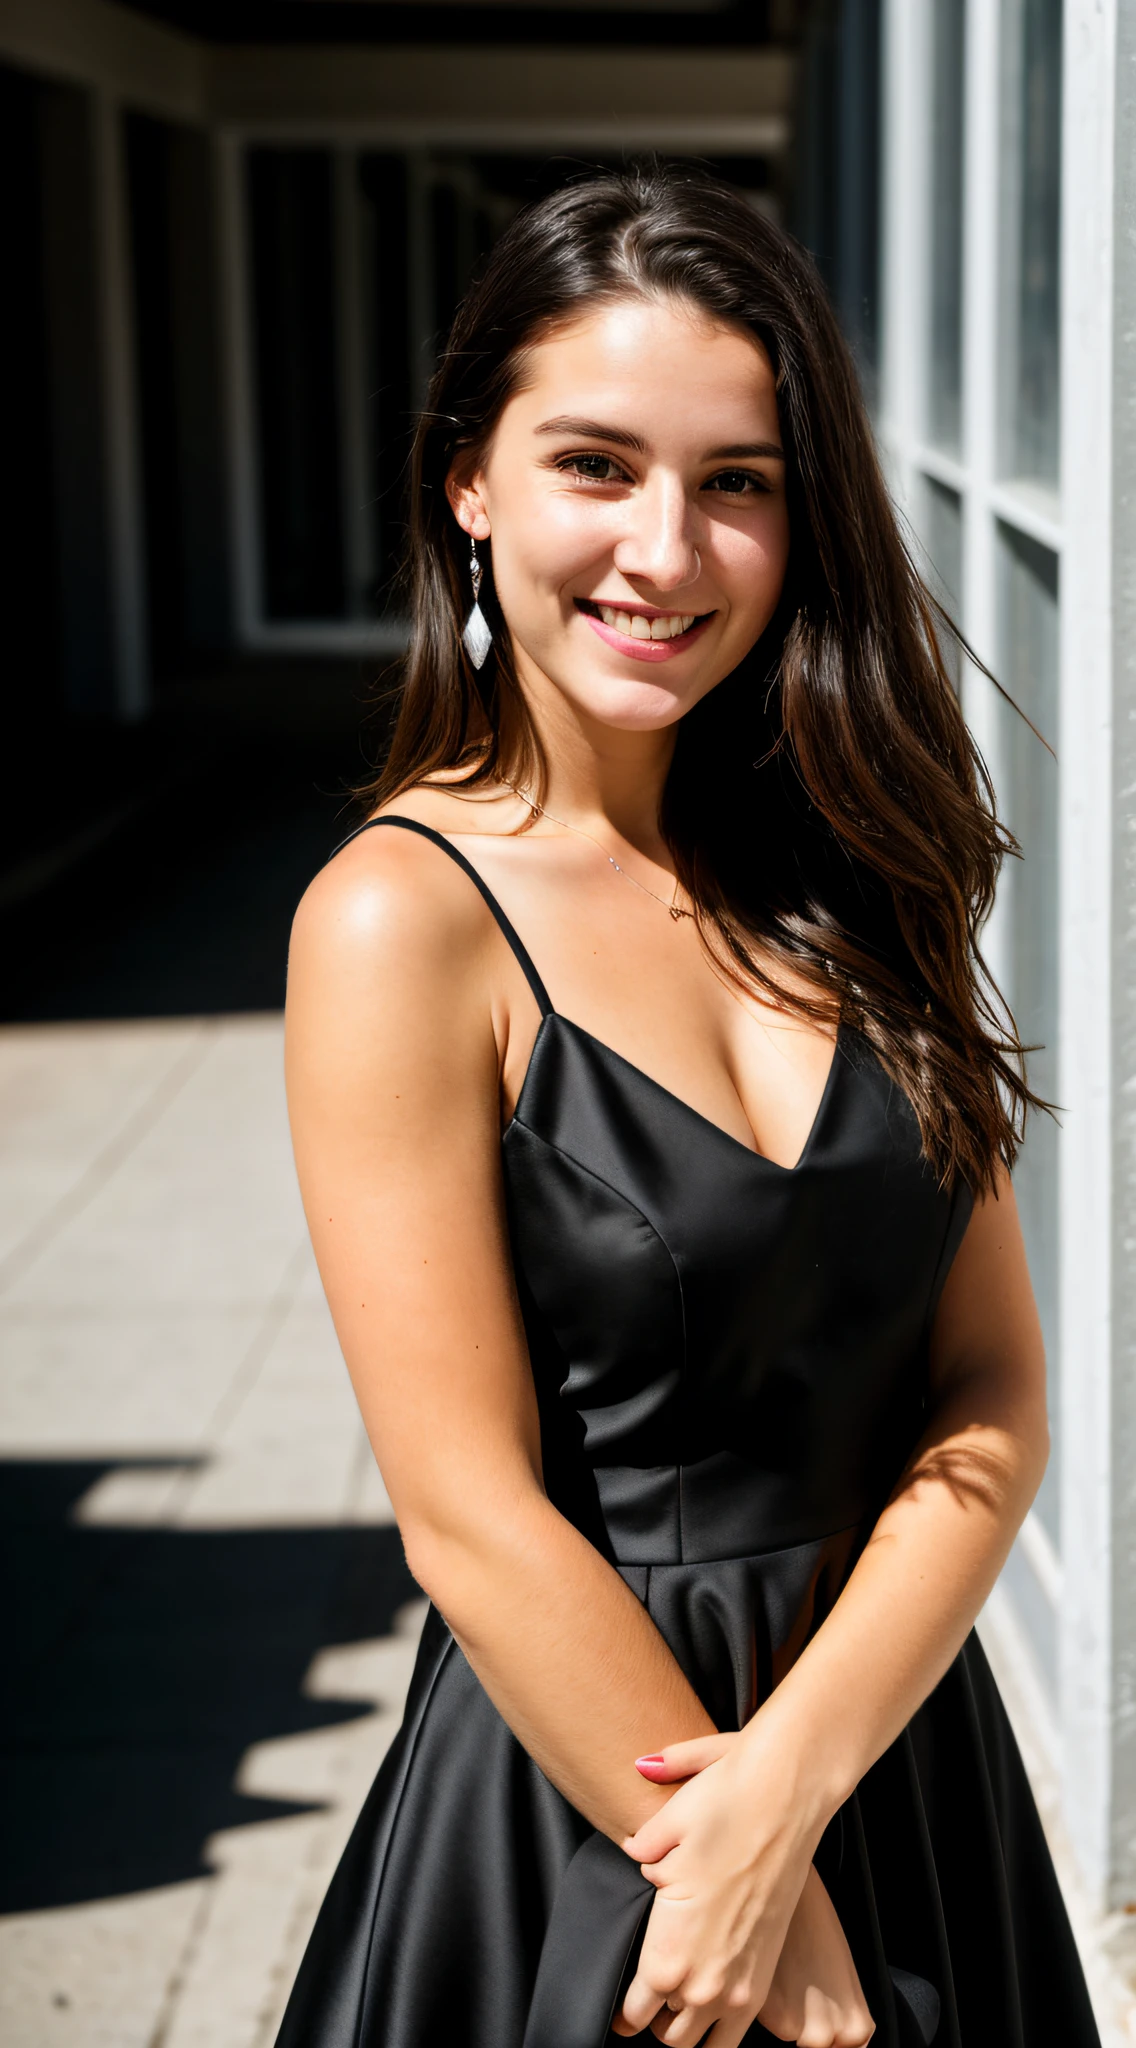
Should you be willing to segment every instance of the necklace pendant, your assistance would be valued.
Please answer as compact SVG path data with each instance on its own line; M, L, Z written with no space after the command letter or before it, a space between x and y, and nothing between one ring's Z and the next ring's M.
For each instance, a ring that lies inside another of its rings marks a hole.
M673 904L669 906L669 913L672 919L676 922L683 917L688 914L681 906Z

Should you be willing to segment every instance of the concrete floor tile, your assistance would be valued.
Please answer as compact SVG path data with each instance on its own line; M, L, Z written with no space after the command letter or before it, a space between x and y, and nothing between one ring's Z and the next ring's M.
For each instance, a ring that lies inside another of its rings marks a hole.
M0 1921L0 2040L5 2048L151 2048L155 2025L211 1880L201 1879L148 1892L40 1913L13 1915Z
M315 1912L336 1858L328 1855L329 1816L314 1813L212 1837L208 1849L217 1871L210 1888L208 1909L183 1960L177 1998L172 2006L161 2048L271 2048L309 1926L308 1898L316 1894Z
M179 1525L187 1527L289 1526L334 1524L350 1516L362 1423L326 1306L294 1304L282 1321L254 1380L219 1441L216 1455L188 1490Z
M143 1103L184 1052L208 1028L196 1019L100 1025L0 1026L0 1177L22 1156L48 1156L72 1166L85 1166Z
M62 1226L8 1293L20 1305L105 1305L118 1302L228 1304L271 1297L306 1231L292 1163L282 1079L280 1019L232 1019L210 1027L199 1064L84 1208Z
M198 1447L264 1318L264 1308L251 1305L208 1311L183 1303L145 1313L130 1305L92 1310L43 1310L0 1307L0 1444L5 1456L173 1454Z
M104 1188L83 1216L60 1232L6 1297L16 1305L103 1309L125 1300L138 1305L238 1307L250 1300L266 1300L274 1294L306 1231L293 1183L282 1176L275 1185L250 1187L238 1168L223 1172L221 1164L206 1180L168 1170L118 1177Z
M110 1173L123 1151L130 1152L153 1112L159 1113L205 1048L215 1027L197 1020L172 1024L45 1027L41 1030L0 1028L0 1261L9 1261L21 1243L48 1227L56 1210L66 1211L89 1182Z

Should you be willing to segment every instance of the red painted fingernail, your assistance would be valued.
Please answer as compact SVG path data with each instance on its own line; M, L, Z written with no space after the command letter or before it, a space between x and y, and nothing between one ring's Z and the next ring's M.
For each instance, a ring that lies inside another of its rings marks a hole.
M641 1757L636 1760L635 1767L641 1771L653 1768L661 1768L664 1764L664 1759L661 1754Z

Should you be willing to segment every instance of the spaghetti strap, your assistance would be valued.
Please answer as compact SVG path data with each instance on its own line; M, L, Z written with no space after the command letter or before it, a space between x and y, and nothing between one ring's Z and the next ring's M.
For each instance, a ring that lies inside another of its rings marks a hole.
M363 832L381 826L397 827L420 835L438 846L465 872L478 890L497 923L522 970L539 1007L542 1018L552 1014L554 1007L532 960L509 919L486 883L471 862L441 834L432 828L406 817L391 815L372 819L352 831L333 851L331 858Z

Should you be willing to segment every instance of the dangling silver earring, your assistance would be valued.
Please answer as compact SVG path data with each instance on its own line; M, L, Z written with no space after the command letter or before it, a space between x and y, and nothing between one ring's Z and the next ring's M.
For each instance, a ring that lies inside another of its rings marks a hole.
M492 644L492 632L478 602L483 573L477 554L475 541L471 539L471 555L470 570L474 603L465 623L462 639L471 662L478 671L483 666Z

